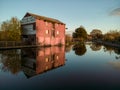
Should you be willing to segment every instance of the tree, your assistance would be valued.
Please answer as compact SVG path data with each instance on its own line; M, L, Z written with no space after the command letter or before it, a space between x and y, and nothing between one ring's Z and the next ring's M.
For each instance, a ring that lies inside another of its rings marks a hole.
M103 38L102 31L98 29L93 29L90 33L90 34L92 37L92 39L102 39Z
M104 36L104 41L109 41L116 42L120 43L120 31L115 30L107 32Z
M74 31L72 35L74 37L72 38L77 38L82 41L86 40L87 38L87 33L84 27L82 26L78 27L80 28L75 29L75 33Z
M72 41L72 36L70 34L66 34L65 37L65 39L66 45L70 45Z
M19 21L16 17L12 17L10 20L4 21L1 25L1 31L3 32L0 32L1 36L0 40L3 41L19 41L20 39L21 34L21 30L20 19Z

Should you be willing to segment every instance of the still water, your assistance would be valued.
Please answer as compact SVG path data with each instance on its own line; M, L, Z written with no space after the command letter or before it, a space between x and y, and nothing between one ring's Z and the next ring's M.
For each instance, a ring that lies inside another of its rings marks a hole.
M83 44L78 44L66 47L62 46L63 47L56 47L36 48L25 48L21 49L3 50L0 51L0 90L81 90L95 90L93 89L100 90L120 90L120 49L113 48L100 45L96 44L90 43L85 45Z

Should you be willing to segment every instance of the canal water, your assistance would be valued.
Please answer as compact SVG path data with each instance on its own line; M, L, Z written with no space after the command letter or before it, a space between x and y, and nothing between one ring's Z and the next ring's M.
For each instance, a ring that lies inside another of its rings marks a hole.
M36 48L25 48L21 49L1 50L0 53L0 90L96 90L120 90L120 49L118 48L114 48L92 43L82 44L78 44L70 46L64 47L65 46L60 47L56 47Z

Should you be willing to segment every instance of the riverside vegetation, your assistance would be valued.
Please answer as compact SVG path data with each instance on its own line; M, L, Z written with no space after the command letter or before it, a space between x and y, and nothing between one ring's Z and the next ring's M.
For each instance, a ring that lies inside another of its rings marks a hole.
M90 33L92 34L88 35L86 29L82 26L81 26L78 28L74 30L76 31L71 34L73 35L66 34L66 44L67 46L76 42L80 42L91 41L102 41L103 43L106 42L110 44L113 43L119 45L120 45L120 30L112 30L104 34L102 34L102 31L98 29L94 29L91 31L95 33L94 34ZM13 17L9 20L5 21L1 23L0 28L0 41L21 41L21 30L22 32L21 28L20 21L17 17Z

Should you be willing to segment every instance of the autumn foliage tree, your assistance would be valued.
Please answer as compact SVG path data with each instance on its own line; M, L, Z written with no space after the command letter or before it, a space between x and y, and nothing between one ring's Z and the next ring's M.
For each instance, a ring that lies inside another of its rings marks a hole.
M66 45L70 45L72 42L72 36L70 34L66 34L65 37L65 39Z
M21 29L20 24L20 20L19 20L15 17L10 18L12 19L2 22L0 29L0 41L20 41Z
M107 32L104 36L104 41L106 41L119 42L120 44L120 31L115 30Z

